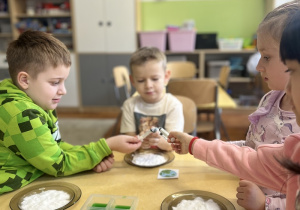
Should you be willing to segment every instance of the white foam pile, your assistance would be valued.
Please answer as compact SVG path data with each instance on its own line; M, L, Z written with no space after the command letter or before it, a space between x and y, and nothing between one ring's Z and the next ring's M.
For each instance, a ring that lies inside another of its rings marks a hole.
M70 201L70 195L67 193L63 191L55 190L45 190L47 191L43 191L40 193L33 194L25 197L21 203L19 207L23 210L54 210L59 208L69 203Z
M146 153L142 153L138 154L135 154L132 161L134 164L142 166L153 166L162 164L166 162L166 160L164 156L158 154Z
M217 203L216 203L211 199L210 199L206 201L200 197L197 197L193 200L182 200L176 207L172 207L173 210L221 210Z

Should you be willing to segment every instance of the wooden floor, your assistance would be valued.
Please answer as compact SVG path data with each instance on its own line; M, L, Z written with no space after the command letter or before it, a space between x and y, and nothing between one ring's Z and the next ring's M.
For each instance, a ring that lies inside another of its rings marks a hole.
M221 116L224 124L228 133L230 140L244 140L249 126L248 115L252 113L255 109L255 107L240 107L233 110L223 110ZM57 109L59 119L60 118L78 118L82 117L83 118L97 118L101 119L110 118L117 118L120 113L120 107L91 107L89 108L80 109L60 108ZM198 134L198 136L207 139L213 139L213 135L210 133L206 134ZM113 126L106 134L104 137L109 137L114 133ZM226 140L225 136L223 131L221 129L221 139Z

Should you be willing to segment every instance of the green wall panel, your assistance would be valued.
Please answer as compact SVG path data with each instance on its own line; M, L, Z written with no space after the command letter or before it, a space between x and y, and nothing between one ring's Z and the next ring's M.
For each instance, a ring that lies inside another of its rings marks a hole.
M190 0L182 1L165 1L161 0L159 1L144 1L141 5L141 19L142 17L141 28L144 31L159 30L165 29L166 25L170 24L173 25L181 25L185 20L192 19L195 21L197 31L200 33L217 32L219 38L230 38L241 37L247 39L252 38L256 31L258 25L264 17L264 0L210 0L188 1Z

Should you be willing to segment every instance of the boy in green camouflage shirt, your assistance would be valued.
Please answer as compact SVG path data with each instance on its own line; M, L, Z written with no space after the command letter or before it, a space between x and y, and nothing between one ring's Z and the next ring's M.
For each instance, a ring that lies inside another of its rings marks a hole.
M7 52L7 58L11 79L6 79L0 82L0 194L18 189L30 183L45 173L54 176L66 176L83 171L92 169L96 172L100 172L105 171L112 167L113 159L112 151L114 150L125 153L129 153L134 151L141 146L141 142L135 137L121 135L93 142L87 145L79 146L74 146L61 140L55 109L61 98L66 92L64 83L69 74L71 63L70 54L65 45L51 35L43 32L33 31L26 31L16 40L10 43Z

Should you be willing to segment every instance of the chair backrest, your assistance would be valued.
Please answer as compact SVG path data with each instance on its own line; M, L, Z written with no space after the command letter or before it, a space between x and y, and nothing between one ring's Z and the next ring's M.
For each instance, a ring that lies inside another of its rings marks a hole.
M227 90L228 86L228 82L230 74L231 69L230 66L225 66L221 67L221 69L219 75L219 79L218 81L220 85L223 89Z
M119 88L124 88L126 98L129 98L131 94L132 89L130 81L128 68L125 66L117 66L113 68L113 73L115 85L115 91L117 99L120 101L120 97Z
M217 84L216 80L212 79L186 79L182 80L171 80L168 85L168 92L173 93L171 94L185 96L192 99L196 104L198 106L202 106L206 104L216 104L217 106Z
M197 123L197 108L195 102L191 99L187 97L184 96L174 95L182 104L183 108L184 122L184 132L194 135L196 135Z
M113 71L114 79L116 87L120 88L126 85L127 89L130 94L131 90L131 85L130 81L128 68L125 66L117 66L113 68Z
M194 78L196 73L196 67L194 63L190 61L171 61L167 63L167 69L171 71L171 79L188 78Z
M218 105L218 85L216 79L184 79L182 80L171 80L168 85L168 91L174 95L178 95L187 97L193 100L197 107L197 112L198 116L197 123L197 133L208 132L214 132L215 138L220 138L220 115ZM208 114L213 113L214 115L213 121L207 117L206 120L201 119L201 113Z

